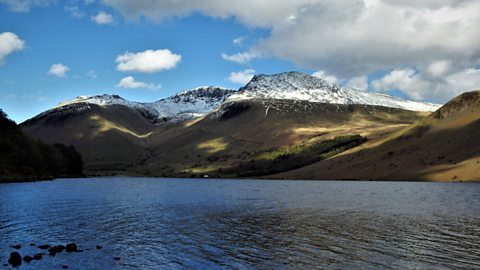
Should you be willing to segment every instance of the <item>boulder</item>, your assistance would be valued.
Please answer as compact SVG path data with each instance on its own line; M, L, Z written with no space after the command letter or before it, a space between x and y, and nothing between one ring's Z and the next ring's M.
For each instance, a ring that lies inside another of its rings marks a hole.
M46 249L44 250L51 248L51 246L47 244L43 245L38 246L39 249Z
M17 249L21 249L22 245L18 244L16 245L11 245L10 247L19 250Z
M33 259L33 257L27 255L23 257L23 261L27 263L30 263Z
M35 254L33 258L35 260L41 260L43 258L43 254L41 253L37 253L39 254Z
M60 253L64 251L65 250L65 246L61 245L57 245L57 246L52 247L48 249L48 252L51 253Z
M16 252L12 252L8 261L8 263L14 267L16 267L22 264L22 258L20 254L21 253Z
M70 243L65 246L66 250L66 252L77 252L78 250L78 248L76 244L74 243Z

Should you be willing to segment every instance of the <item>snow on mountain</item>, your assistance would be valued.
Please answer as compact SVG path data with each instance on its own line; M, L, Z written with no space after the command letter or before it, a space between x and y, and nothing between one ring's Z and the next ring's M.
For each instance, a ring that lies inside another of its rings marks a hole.
M220 87L205 86L182 92L170 97L151 103L140 103L126 100L117 95L106 95L82 96L61 103L50 111L56 111L75 108L78 110L85 107L79 104L93 104L101 106L121 105L136 109L153 120L176 122L205 115L217 108L225 101L233 101L249 99L278 100L297 100L324 103L343 104L355 104L374 105L418 111L434 111L440 107L439 105L402 99L385 94L363 91L344 87L307 74L296 72L288 72L272 75L256 75L248 84L237 91Z
M204 115L216 108L224 101L226 97L232 94L235 90L228 89L220 87L199 87L192 90L185 91L164 99L151 103L144 103L129 101L124 99L117 95L110 95L80 96L72 100L63 102L57 105L56 109L69 107L70 105L83 104L93 104L101 106L121 105L147 112L151 117L165 121L170 121L175 122L193 118Z
M416 111L434 111L440 107L440 105L407 100L402 99L385 94L365 91L348 88L338 85L310 75L298 72L288 72L272 75L256 75L247 85L243 87L236 93L228 97L227 100L231 101L249 99L278 99L301 100L324 103L349 104L355 104L374 105L397 108Z

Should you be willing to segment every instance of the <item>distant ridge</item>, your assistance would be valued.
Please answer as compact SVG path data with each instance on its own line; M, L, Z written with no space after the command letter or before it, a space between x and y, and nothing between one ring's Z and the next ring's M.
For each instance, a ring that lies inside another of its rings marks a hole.
M55 108L44 113L66 109L71 105L90 104L102 106L122 105L139 110L155 121L166 122L177 122L203 116L217 108L225 101L237 101L253 99L272 99L304 101L321 103L350 105L355 104L381 106L416 111L432 112L438 109L440 105L402 99L390 95L347 88L310 75L298 72L287 72L271 75L262 74L254 76L250 82L238 90L230 89L217 86L204 86L180 92L173 96L150 103L144 103L126 100L117 95L108 95L80 96L74 99L62 102Z

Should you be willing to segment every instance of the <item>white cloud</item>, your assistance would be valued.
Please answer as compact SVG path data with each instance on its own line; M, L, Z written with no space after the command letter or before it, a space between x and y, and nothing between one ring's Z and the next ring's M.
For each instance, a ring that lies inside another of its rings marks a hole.
M25 42L22 40L15 34L11 32L5 32L0 34L0 66L4 63L7 56L14 52L22 50L25 48Z
M121 55L117 56L116 60L117 66L117 70L125 72L132 72L154 73L162 70L166 70L170 69L175 68L182 58L181 55L174 54L170 50L166 49L161 49L157 50L148 50L141 52L135 53L127 52Z
M433 77L440 77L445 75L450 70L452 66L452 62L448 60L438 60L440 61L435 61L430 64L427 68L427 72Z
M368 77L366 76L358 76L353 78L352 78L345 83L345 86L356 89L364 90L368 89Z
M48 71L47 74L50 75L58 77L66 77L66 73L71 70L70 69L69 67L63 64L59 63L55 64L53 64Z
M65 6L65 8L64 9L71 14L71 16L75 17L76 18L81 18L85 16L85 13L77 6Z
M247 69L242 71L237 72L233 72L229 74L228 80L234 83L245 85L246 84L254 77L255 71L256 70L251 69Z
M243 53L238 53L230 55L223 53L221 55L224 60L235 62L240 64L244 64L249 62L254 59L257 58L261 57L262 56L258 53L254 52L241 52Z
M97 24L103 25L112 24L114 23L113 17L112 15L102 11L93 16L91 16L91 20Z
M87 5L91 4L95 2L95 0L84 0L85 5Z
M372 88L379 91L400 90L412 98L417 99L443 100L446 97L453 97L465 91L478 90L480 87L480 69L465 69L446 76L439 80L432 78L412 69L396 69L379 79L372 82Z
M87 77L94 79L96 79L98 76L95 70L90 70L86 73Z
M408 68L417 70L424 77L438 77L447 76L480 66L480 32L477 27L480 23L480 0L426 0L422 1L406 0L298 0L294 1L258 0L231 1L213 0L154 1L148 0L129 1L125 0L103 0L103 3L117 10L128 19L149 18L156 21L187 16L194 13L221 19L232 18L248 27L267 29L270 33L250 48L266 57L275 57L291 61L301 67L325 71L339 78L349 78L391 70ZM248 54L223 55L224 59L241 63L250 61ZM430 79L432 83L440 84L441 80ZM452 97L445 95L444 100Z
M232 43L235 45L240 46L242 46L245 39L245 37L241 36L243 37L238 37L234 39L233 39Z
M339 79L336 77L332 75L326 73L325 71L321 70L312 74L312 76L322 79L323 79L329 82L334 83L339 83Z
M27 12L34 6L44 6L49 4L53 2L55 0L0 0L0 4L4 4L7 5L10 10L16 12Z
M136 81L134 77L130 76L127 76L120 80L120 82L115 86L117 87L131 89L143 88L152 90L156 90L162 87L161 86L160 84L146 83L144 82Z

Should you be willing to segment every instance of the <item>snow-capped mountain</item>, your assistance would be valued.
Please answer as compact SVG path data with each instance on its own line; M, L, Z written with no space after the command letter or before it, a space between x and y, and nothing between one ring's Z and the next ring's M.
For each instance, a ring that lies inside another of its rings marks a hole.
M440 105L407 100L402 99L385 94L365 91L354 89L344 87L310 75L298 72L287 72L273 75L257 75L245 86L240 88L238 92L228 97L228 101L251 99L276 99L303 100L313 102L341 104L355 104L374 105L397 108L416 111L434 111L440 107Z
M220 87L211 87L205 86L181 92L173 96L150 103L144 103L125 100L117 95L107 95L81 96L74 99L60 103L57 107L47 112L56 112L68 110L81 110L88 109L89 103L101 106L121 105L136 109L152 120L162 122L176 122L203 116L216 109L225 101L236 101L253 99L272 100L297 100L322 103L341 104L357 104L382 106L417 111L435 111L440 105L401 99L386 94L363 91L344 87L307 74L296 72L288 72L272 75L256 75L248 84L237 91Z
M173 96L151 103L145 103L130 101L124 99L117 95L110 95L80 96L71 100L63 102L57 105L56 110L63 108L65 109L72 105L85 104L92 104L102 106L121 105L140 110L144 113L148 114L152 118L175 122L198 117L206 114L217 107L230 95L236 91L220 87L209 87L205 86L181 92Z

